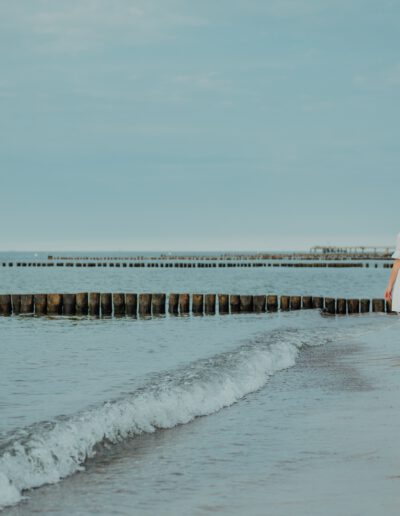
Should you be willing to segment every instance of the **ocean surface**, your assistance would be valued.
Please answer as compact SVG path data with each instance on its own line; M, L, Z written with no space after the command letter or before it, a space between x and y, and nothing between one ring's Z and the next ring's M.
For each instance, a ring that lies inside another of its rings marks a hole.
M400 448L397 444L400 427L400 317L382 314L343 317L322 317L317 310L286 313L120 319L0 317L0 509L4 515L110 515L283 515L398 515L400 507ZM349 297L382 297L390 270L379 269L128 269L0 268L0 293L100 291L298 294ZM5 259L23 259L19 253Z

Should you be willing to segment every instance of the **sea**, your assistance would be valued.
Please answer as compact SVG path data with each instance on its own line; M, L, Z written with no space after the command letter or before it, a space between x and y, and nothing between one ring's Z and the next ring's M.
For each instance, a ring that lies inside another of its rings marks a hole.
M11 316L0 319L0 516L43 515L189 515L353 516L399 515L400 507L400 327L398 315L376 314L326 317L316 309L281 313L243 314L204 316L165 316L149 318L117 318ZM310 295L332 297L383 297L390 270L379 268L209 268L193 269L0 267L0 293L103 292L168 292ZM0 261L45 260L50 253L0 253Z

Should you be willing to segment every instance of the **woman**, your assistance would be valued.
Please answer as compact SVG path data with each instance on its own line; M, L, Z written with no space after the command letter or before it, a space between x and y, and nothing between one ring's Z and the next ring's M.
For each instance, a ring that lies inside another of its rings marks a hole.
M385 300L392 303L391 311L400 312L400 274L398 274L400 267L400 233L398 233L397 240L396 249L392 256L396 260L393 265L392 270L387 288L385 294Z

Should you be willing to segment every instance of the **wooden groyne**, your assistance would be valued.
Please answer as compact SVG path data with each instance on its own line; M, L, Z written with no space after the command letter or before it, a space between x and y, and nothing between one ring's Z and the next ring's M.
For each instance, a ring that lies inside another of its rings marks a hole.
M379 262L372 263L366 262L340 261L336 262L322 261L285 262L281 261L275 261L273 262L244 260L238 261L193 261L189 260L181 261L157 261L153 260L139 261L90 261L82 261L78 260L70 261L52 261L43 262L37 261L0 262L2 267L38 268L49 267L99 268L206 268L270 267L301 268L376 268L380 267L387 268L392 268L392 262L387 263Z
M249 313L257 313L319 309L323 314L330 315L363 314L372 312L379 313L391 313L391 305L383 299L364 299L354 298L350 299L329 297L289 295L251 295L200 293L172 293L168 295L164 293L117 293L83 292L79 293L17 294L0 294L0 316L22 315L49 316L78 316L113 317L161 316L167 313L174 315L203 315Z

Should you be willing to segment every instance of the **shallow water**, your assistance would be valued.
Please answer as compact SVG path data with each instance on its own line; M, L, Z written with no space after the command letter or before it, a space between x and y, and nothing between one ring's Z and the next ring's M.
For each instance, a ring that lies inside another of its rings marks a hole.
M274 314L197 317L165 317L147 320L111 319L102 320L57 318L13 317L0 319L0 504L19 502L21 494L28 497L13 507L4 508L4 514L211 514L375 514L384 507L384 514L397 514L399 502L397 482L399 453L396 448L398 397L398 317L381 315L323 318L315 311ZM198 290L206 274L191 276L195 271L162 271L166 287L155 289L156 283L143 290L182 290L171 286L177 277L184 290ZM371 273L369 298L381 287L379 269L342 271L353 276L355 286L360 272ZM258 275L258 283L272 281L269 269L238 271ZM23 270L30 291L36 290L36 271ZM295 270L300 288L310 286L307 272ZM105 291L112 279L102 271L97 288ZM72 285L80 276L91 282L90 271L73 271ZM238 277L233 269L228 281L217 276L225 288ZM342 276L335 286L341 296L346 282ZM156 281L151 270L138 281ZM328 285L328 277L321 275L321 281Z

